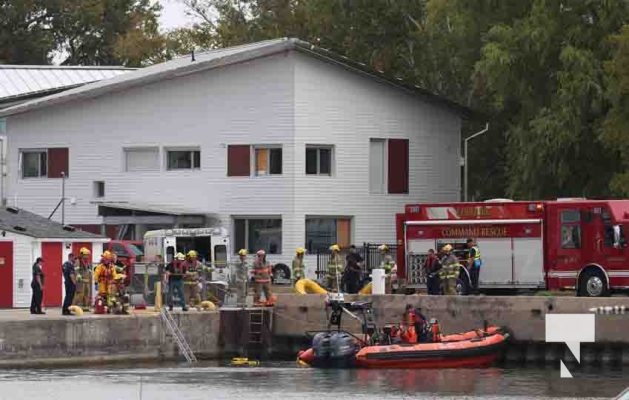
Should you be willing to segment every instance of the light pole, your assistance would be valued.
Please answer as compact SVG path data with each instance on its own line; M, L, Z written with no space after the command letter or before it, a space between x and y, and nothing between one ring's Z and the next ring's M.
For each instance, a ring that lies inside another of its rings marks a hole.
M66 180L65 172L61 172L62 181L62 185L61 202L62 202L61 207L61 224L64 225L65 219L65 178Z
M487 123L484 129L471 135L464 140L464 201L468 202L468 141L487 132L489 127L489 123Z

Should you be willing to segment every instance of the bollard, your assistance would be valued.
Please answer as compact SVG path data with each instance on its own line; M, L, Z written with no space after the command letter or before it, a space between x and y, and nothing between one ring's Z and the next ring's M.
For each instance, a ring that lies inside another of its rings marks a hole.
M162 307L162 300L161 281L160 283L159 281L155 283L155 311L159 311Z

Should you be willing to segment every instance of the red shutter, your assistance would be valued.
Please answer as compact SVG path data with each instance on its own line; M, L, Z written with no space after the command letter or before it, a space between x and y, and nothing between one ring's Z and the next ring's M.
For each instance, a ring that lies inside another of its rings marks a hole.
M69 175L69 153L68 148L48 148L48 172L47 176L50 178L61 178L61 173L64 172L66 177L70 176Z
M408 139L390 139L388 142L388 192L392 194L404 194L408 193L409 183L409 143Z
M228 145L228 176L250 176L250 145Z

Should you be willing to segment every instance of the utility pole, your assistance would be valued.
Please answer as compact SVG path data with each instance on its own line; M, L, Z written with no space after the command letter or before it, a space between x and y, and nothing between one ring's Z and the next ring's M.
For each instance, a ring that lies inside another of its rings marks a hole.
M65 172L61 172L62 181L62 185L61 202L62 202L61 207L61 224L65 226L65 181L66 177Z
M469 165L468 158L468 141L483 134L487 132L489 127L489 123L487 123L484 129L480 131L473 134L464 140L464 201L468 202L468 163Z

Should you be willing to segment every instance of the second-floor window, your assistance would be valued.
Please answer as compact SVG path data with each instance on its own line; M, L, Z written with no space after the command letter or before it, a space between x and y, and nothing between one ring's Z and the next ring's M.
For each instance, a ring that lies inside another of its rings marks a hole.
M332 146L322 146L308 145L306 148L306 175L332 175Z
M259 176L262 175L282 175L282 147L255 147L254 151L255 163L255 175Z
M63 172L67 178L69 174L69 153L68 148L50 148L46 149L28 149L20 150L20 156L19 167L22 178L61 178Z
M166 151L167 157L167 169L170 170L193 169L200 169L200 150L192 149L170 149Z
M283 152L281 146L255 145L229 145L227 151L227 176L234 177L238 176L243 177L250 176L281 175L283 172Z

